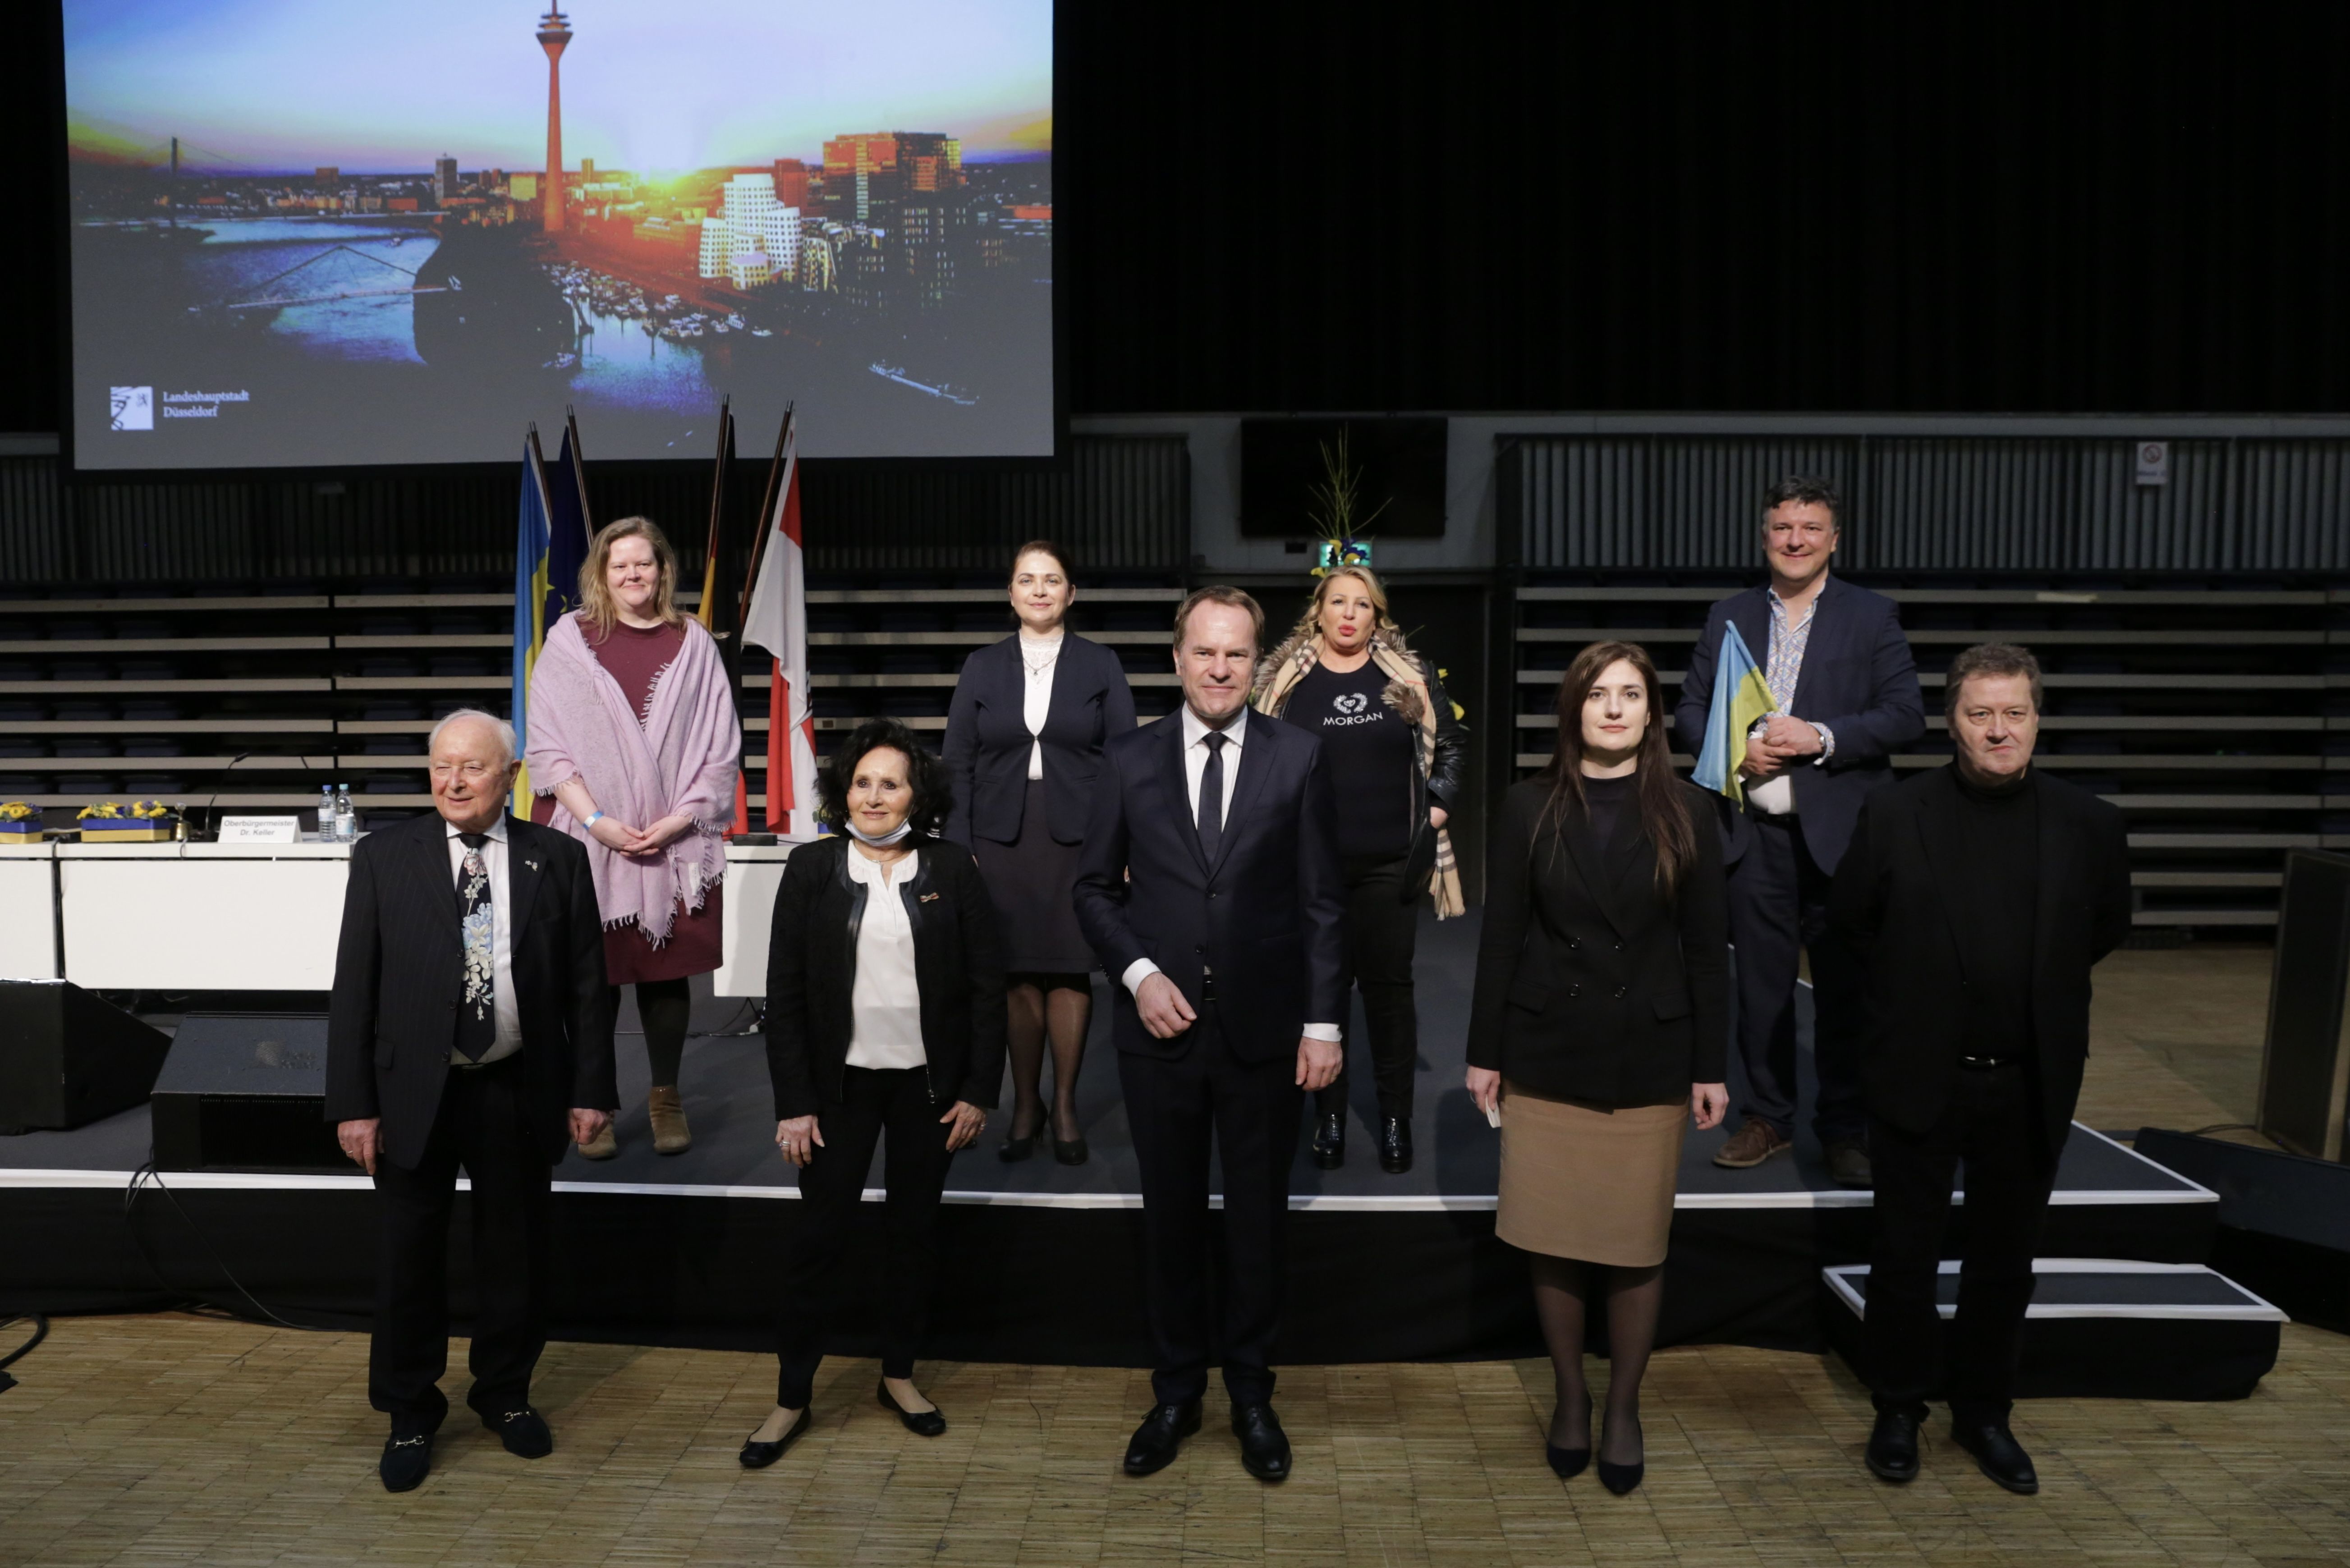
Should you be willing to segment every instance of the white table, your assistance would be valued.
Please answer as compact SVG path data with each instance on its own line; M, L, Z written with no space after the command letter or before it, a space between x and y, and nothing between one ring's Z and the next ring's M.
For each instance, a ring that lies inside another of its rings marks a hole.
M53 846L45 844L0 846L0 979L57 980Z
M325 992L331 988L350 848L338 844L249 845L183 844L91 845L63 843L0 847L0 978L59 979L56 932L64 933L64 979L94 990ZM713 983L719 995L752 996L764 993L769 925L787 846L729 846L723 959Z
M57 846L67 980L91 989L183 991L230 990L322 992L331 988L350 847L341 844L239 845L164 843L128 845L60 843Z

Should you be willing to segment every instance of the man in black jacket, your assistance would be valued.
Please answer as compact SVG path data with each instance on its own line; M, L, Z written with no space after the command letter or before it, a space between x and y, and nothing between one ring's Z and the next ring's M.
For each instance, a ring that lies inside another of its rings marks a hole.
M459 1167L469 1176L478 1308L471 1350L471 1406L513 1454L534 1459L552 1450L552 1434L529 1400L530 1376L544 1345L551 1169L570 1144L592 1141L617 1103L611 1000L605 982L601 924L587 853L574 838L505 814L517 767L512 728L487 713L463 710L442 720L430 740L430 780L437 813L363 837L352 854L330 1008L326 1110L345 1152L370 1173L382 1198L369 1401L391 1420L379 1470L388 1490L403 1491L421 1482L448 1402L436 1386L447 1365L447 1234Z
M1219 1346L1245 1468L1268 1482L1286 1478L1291 1451L1271 1406L1270 1349L1279 1322L1288 1183L1305 1091L1329 1084L1340 1066L1343 898L1331 789L1319 738L1247 708L1263 618L1253 597L1232 587L1198 590L1178 611L1174 656L1185 702L1175 714L1108 741L1075 895L1079 922L1107 973L1122 983L1112 1027L1145 1202L1147 1305L1156 1347L1155 1407L1136 1432L1124 1459L1128 1474L1150 1474L1174 1459L1180 1438L1197 1429L1210 1351L1206 1266L1210 1138L1222 1154L1226 1246Z
M2092 967L2123 940L2132 924L2125 826L2115 806L2030 766L2041 707L2041 671L2028 650L1993 643L1966 649L1950 665L1946 698L1956 762L1870 798L1835 877L1831 909L1836 931L1867 971L1858 1038L1876 1173L1877 1234L1866 1294L1866 1344L1877 1417L1866 1460L1882 1480L1913 1479L1926 1396L1939 1383L1950 1403L1954 1436L1994 1481L2018 1493L2037 1490L2036 1472L2009 1428L2020 1334L2033 1292L2034 1248L2083 1077L2088 1041ZM1935 1301L1938 1269L1961 1160L1967 1224L1958 1310L1945 1340ZM1936 1347L1946 1345L1946 1367L1937 1379Z
M1828 889L1864 800L1893 781L1891 754L1924 733L1922 701L1910 650L1893 601L1833 577L1828 567L1839 544L1841 498L1825 480L1791 475L1766 494L1762 532L1771 582L1716 602L1690 659L1674 718L1677 745L1692 753L1702 747L1711 703L1731 696L1714 688L1724 628L1733 625L1763 673L1776 709L1754 724L1743 762L1743 810L1726 810L1723 836L1744 1095L1739 1128L1714 1158L1718 1166L1750 1168L1792 1147L1798 1088L1794 999L1800 956L1808 949L1813 966L1817 1092L1814 1121L1832 1177L1849 1187L1871 1182L1861 1096L1847 1020L1852 982L1836 944L1826 939Z

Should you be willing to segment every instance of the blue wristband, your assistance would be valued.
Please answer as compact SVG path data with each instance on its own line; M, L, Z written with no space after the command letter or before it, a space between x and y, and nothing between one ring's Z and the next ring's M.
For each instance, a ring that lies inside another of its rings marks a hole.
M606 815L600 809L592 813L583 824L583 828L590 828Z

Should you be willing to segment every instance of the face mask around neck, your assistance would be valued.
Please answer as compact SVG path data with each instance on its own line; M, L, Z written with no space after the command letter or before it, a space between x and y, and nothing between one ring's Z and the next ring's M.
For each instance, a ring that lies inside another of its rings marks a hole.
M868 835L851 824L845 825L848 833L859 842L872 847L887 847L897 844L910 836L912 830L910 819L901 821L897 827L888 834L879 836Z

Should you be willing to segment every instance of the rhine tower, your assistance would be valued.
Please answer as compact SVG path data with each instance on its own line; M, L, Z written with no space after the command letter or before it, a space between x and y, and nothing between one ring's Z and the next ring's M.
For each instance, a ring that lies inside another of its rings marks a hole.
M563 229L565 214L559 86L559 58L573 35L567 19L560 10L558 0L550 0L550 11L541 17L537 38L549 60L546 163L542 197L543 225L546 232L554 233Z

